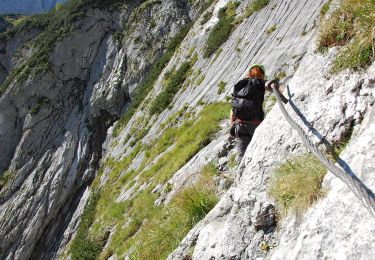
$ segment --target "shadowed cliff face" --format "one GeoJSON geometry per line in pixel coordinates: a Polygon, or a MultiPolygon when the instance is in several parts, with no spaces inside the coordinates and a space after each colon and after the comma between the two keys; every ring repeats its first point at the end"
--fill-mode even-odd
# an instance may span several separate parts
{"type": "Polygon", "coordinates": [[[55,7],[56,3],[63,3],[66,1],[64,0],[1,0],[0,3],[0,14],[34,14],[39,13],[46,12],[50,10],[55,7]]]}

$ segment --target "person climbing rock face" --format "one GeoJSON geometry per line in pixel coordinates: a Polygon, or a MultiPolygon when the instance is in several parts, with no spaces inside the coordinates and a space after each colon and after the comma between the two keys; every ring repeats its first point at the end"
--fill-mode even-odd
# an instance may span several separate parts
{"type": "MultiPolygon", "coordinates": [[[[232,96],[232,109],[230,115],[230,119],[231,129],[230,134],[235,137],[238,154],[237,159],[239,163],[243,157],[248,146],[252,138],[256,128],[260,125],[264,118],[263,104],[264,100],[265,90],[271,91],[275,87],[279,92],[277,81],[274,80],[266,83],[264,80],[265,73],[265,69],[263,65],[254,64],[256,65],[251,66],[245,78],[234,85],[232,96]]],[[[285,99],[280,93],[281,96],[285,99]]]]}

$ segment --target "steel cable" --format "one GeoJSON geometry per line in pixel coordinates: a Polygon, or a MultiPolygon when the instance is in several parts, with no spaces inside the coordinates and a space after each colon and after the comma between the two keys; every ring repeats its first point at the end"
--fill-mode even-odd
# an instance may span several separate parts
{"type": "Polygon", "coordinates": [[[357,196],[368,211],[375,217],[375,196],[373,192],[368,188],[365,185],[355,174],[349,171],[345,171],[344,169],[333,164],[316,146],[309,138],[302,127],[293,120],[286,110],[282,102],[279,92],[273,87],[273,93],[275,94],[277,102],[280,108],[282,113],[286,119],[289,124],[297,131],[307,149],[311,151],[328,170],[346,184],[351,191],[357,196]]]}

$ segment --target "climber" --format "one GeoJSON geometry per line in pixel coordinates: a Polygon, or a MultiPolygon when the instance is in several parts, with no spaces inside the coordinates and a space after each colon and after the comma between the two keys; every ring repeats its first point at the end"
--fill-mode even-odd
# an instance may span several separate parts
{"type": "Polygon", "coordinates": [[[284,103],[288,100],[280,93],[279,89],[278,80],[273,80],[266,83],[264,82],[265,74],[265,69],[263,65],[256,64],[251,66],[245,78],[234,85],[232,96],[232,109],[230,114],[231,136],[235,137],[238,154],[237,161],[240,162],[251,140],[256,128],[258,127],[264,118],[263,104],[264,100],[265,90],[272,92],[273,87],[277,90],[282,98],[284,103]]]}

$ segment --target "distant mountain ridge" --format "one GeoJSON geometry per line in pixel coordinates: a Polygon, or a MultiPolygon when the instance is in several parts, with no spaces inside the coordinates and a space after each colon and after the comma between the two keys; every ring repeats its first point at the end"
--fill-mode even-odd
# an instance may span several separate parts
{"type": "Polygon", "coordinates": [[[0,0],[0,14],[31,14],[40,13],[48,11],[54,7],[58,2],[65,2],[65,0],[0,0]]]}

